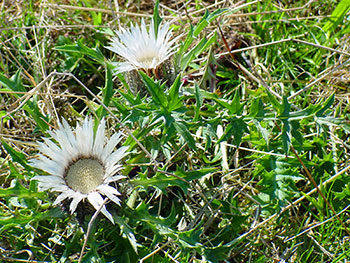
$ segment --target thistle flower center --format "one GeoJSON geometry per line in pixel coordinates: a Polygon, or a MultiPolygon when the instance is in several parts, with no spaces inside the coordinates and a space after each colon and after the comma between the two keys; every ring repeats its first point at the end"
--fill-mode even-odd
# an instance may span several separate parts
{"type": "Polygon", "coordinates": [[[98,160],[92,159],[80,159],[72,164],[67,170],[65,175],[65,179],[67,184],[72,190],[80,192],[84,194],[87,194],[96,189],[99,185],[103,183],[104,168],[98,160]]]}
{"type": "Polygon", "coordinates": [[[153,59],[155,59],[157,63],[158,61],[157,54],[153,53],[149,53],[149,54],[142,55],[137,58],[137,61],[146,65],[151,65],[153,61],[153,59]]]}

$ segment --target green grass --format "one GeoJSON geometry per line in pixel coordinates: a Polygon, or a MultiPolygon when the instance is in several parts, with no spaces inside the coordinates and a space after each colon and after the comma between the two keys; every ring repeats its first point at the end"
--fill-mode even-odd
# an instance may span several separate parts
{"type": "Polygon", "coordinates": [[[0,174],[0,262],[78,262],[80,255],[84,262],[282,262],[348,262],[350,258],[349,245],[349,215],[348,208],[350,197],[349,170],[349,65],[349,0],[331,1],[306,2],[274,1],[251,2],[234,7],[229,5],[213,5],[211,1],[190,1],[185,7],[172,1],[161,1],[158,12],[168,22],[172,16],[173,35],[180,36],[178,50],[174,57],[179,77],[172,83],[161,83],[140,72],[141,93],[134,95],[122,75],[114,76],[110,62],[119,59],[104,47],[108,45],[108,31],[132,23],[140,23],[141,18],[132,14],[147,14],[152,18],[154,5],[145,1],[66,1],[68,6],[59,7],[37,1],[2,4],[0,14],[0,108],[1,125],[0,174]],[[92,116],[97,120],[107,118],[109,136],[121,129],[127,136],[122,144],[130,147],[130,153],[123,161],[122,173],[129,177],[118,184],[122,202],[121,207],[110,207],[116,223],[112,224],[102,215],[91,221],[92,213],[87,213],[80,224],[77,217],[52,204],[56,193],[38,191],[37,182],[29,180],[41,172],[27,163],[38,153],[36,143],[49,136],[48,130],[56,128],[62,116],[73,126],[87,116],[92,116]],[[118,2],[119,12],[128,11],[127,15],[109,11],[118,2]],[[228,56],[225,41],[234,54],[228,56]],[[318,191],[310,180],[308,172],[318,186],[318,191]],[[91,228],[87,239],[89,221],[91,228]]]}

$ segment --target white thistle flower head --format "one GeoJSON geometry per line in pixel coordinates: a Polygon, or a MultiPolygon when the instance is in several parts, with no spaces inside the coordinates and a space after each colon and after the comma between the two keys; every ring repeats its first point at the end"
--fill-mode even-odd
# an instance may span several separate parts
{"type": "MultiPolygon", "coordinates": [[[[115,146],[122,140],[122,133],[120,132],[113,135],[105,146],[104,144],[105,134],[105,120],[101,119],[95,135],[93,129],[93,120],[90,118],[86,118],[81,126],[78,124],[74,131],[63,118],[63,124],[59,123],[59,129],[48,132],[58,144],[47,138],[43,138],[44,142],[39,142],[38,149],[42,152],[38,154],[38,159],[31,160],[31,165],[48,173],[50,175],[43,175],[35,176],[31,178],[38,181],[40,191],[49,190],[61,193],[54,202],[54,206],[68,198],[72,199],[69,209],[73,213],[81,201],[87,199],[96,210],[100,208],[104,201],[101,194],[120,206],[120,199],[116,196],[120,195],[119,191],[108,184],[126,177],[125,176],[116,174],[121,168],[119,162],[126,154],[128,147],[124,146],[114,151],[115,146]]],[[[103,204],[101,211],[113,224],[114,222],[113,217],[103,204]]]]}
{"type": "Polygon", "coordinates": [[[116,33],[117,36],[112,38],[110,44],[107,48],[125,59],[125,62],[113,63],[116,67],[116,73],[121,73],[141,69],[148,73],[151,71],[155,71],[162,63],[166,61],[174,54],[176,46],[173,45],[177,38],[170,40],[172,35],[168,22],[162,26],[159,26],[157,36],[155,35],[153,18],[148,30],[143,20],[142,19],[141,26],[133,25],[128,29],[120,28],[116,33]]]}

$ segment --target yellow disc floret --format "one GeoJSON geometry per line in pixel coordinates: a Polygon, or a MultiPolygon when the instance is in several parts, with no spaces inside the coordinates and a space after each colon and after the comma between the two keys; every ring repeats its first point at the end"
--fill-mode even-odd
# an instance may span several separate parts
{"type": "Polygon", "coordinates": [[[66,171],[65,178],[67,184],[72,190],[80,192],[84,194],[87,194],[96,189],[99,185],[103,183],[104,168],[103,167],[98,160],[85,158],[87,159],[80,159],[69,166],[66,171]]]}

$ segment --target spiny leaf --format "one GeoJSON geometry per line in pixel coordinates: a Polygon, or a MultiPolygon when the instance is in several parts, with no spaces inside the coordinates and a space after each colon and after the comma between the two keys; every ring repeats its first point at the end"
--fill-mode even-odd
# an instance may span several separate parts
{"type": "Polygon", "coordinates": [[[201,106],[202,106],[203,102],[203,96],[200,88],[198,84],[196,82],[195,85],[195,93],[196,103],[195,114],[194,121],[198,120],[201,106]]]}
{"type": "MultiPolygon", "coordinates": [[[[104,105],[108,107],[112,97],[113,97],[114,93],[113,84],[113,76],[111,66],[108,64],[106,64],[105,69],[106,69],[105,76],[106,77],[105,81],[105,85],[103,89],[102,90],[102,97],[103,95],[102,101],[104,105]]],[[[101,105],[97,111],[96,111],[100,119],[106,114],[106,109],[101,105]]]]}
{"type": "Polygon", "coordinates": [[[319,117],[323,116],[325,111],[330,108],[333,105],[334,101],[334,94],[331,94],[333,95],[329,97],[324,103],[323,107],[319,110],[316,112],[316,116],[319,117]]]}
{"type": "Polygon", "coordinates": [[[183,97],[180,97],[179,94],[179,90],[181,86],[180,75],[175,79],[175,80],[169,90],[168,101],[169,101],[168,110],[169,112],[177,110],[182,107],[184,106],[183,103],[183,97]]]}
{"type": "Polygon", "coordinates": [[[3,146],[8,153],[12,157],[13,161],[14,161],[20,164],[25,168],[28,170],[33,170],[27,165],[26,156],[21,152],[17,151],[14,149],[8,144],[3,140],[1,140],[3,146]]]}
{"type": "MultiPolygon", "coordinates": [[[[44,117],[40,111],[36,102],[36,96],[33,96],[32,99],[28,100],[23,106],[24,109],[31,115],[38,125],[42,131],[46,131],[48,129],[48,125],[47,123],[48,119],[44,117]]],[[[18,70],[14,76],[13,76],[9,79],[4,76],[5,75],[0,74],[0,83],[1,83],[6,87],[11,90],[18,92],[26,92],[26,90],[23,86],[21,80],[21,70],[18,70]]],[[[24,95],[25,94],[16,94],[15,92],[14,97],[18,98],[24,95]]]]}
{"type": "Polygon", "coordinates": [[[276,205],[279,210],[297,194],[297,190],[294,184],[299,181],[304,179],[299,173],[299,167],[297,167],[292,163],[287,162],[285,158],[279,158],[271,156],[263,160],[262,158],[259,163],[258,170],[255,171],[259,173],[262,180],[258,183],[261,187],[262,185],[261,194],[256,198],[264,204],[268,206],[274,206],[276,205]]]}
{"type": "Polygon", "coordinates": [[[78,41],[76,45],[72,45],[68,44],[67,45],[59,46],[55,47],[54,50],[71,53],[78,53],[82,55],[85,55],[91,58],[102,65],[105,64],[105,59],[102,53],[99,49],[98,47],[94,48],[90,48],[83,44],[82,41],[83,40],[78,40],[78,41]]]}
{"type": "Polygon", "coordinates": [[[167,228],[168,229],[169,229],[168,233],[172,233],[173,232],[170,227],[174,222],[176,219],[176,213],[174,205],[171,206],[170,214],[167,217],[153,216],[149,213],[149,207],[150,206],[143,202],[135,209],[135,217],[138,217],[140,221],[141,220],[146,222],[151,223],[151,226],[154,227],[159,231],[163,231],[163,234],[167,228]]]}
{"type": "Polygon", "coordinates": [[[0,197],[4,197],[2,198],[14,196],[21,198],[31,198],[35,197],[42,198],[46,195],[45,194],[44,192],[35,192],[29,189],[28,189],[22,185],[16,180],[14,180],[12,186],[8,188],[0,188],[0,197]]]}
{"type": "Polygon", "coordinates": [[[195,141],[193,137],[187,127],[185,123],[184,122],[176,121],[173,124],[177,132],[182,136],[185,141],[189,146],[190,148],[195,149],[195,141]]]}
{"type": "Polygon", "coordinates": [[[270,133],[266,128],[262,127],[261,123],[258,120],[254,119],[253,118],[253,123],[254,123],[258,131],[260,132],[264,139],[268,147],[269,144],[269,141],[270,133]]]}
{"type": "Polygon", "coordinates": [[[239,146],[241,142],[242,137],[244,133],[245,132],[249,133],[248,125],[247,125],[242,117],[238,118],[236,117],[234,117],[230,119],[230,123],[229,124],[226,128],[224,134],[219,139],[217,143],[219,143],[223,141],[228,141],[231,136],[233,136],[233,141],[236,146],[239,146]]]}
{"type": "Polygon", "coordinates": [[[149,211],[149,207],[143,202],[135,209],[134,216],[137,217],[142,221],[147,222],[149,227],[156,233],[160,236],[167,236],[179,241],[179,244],[184,248],[198,248],[202,246],[199,242],[200,240],[200,236],[202,233],[202,228],[194,228],[187,231],[178,231],[172,228],[172,226],[176,219],[176,213],[174,205],[172,205],[170,213],[166,218],[158,217],[150,215],[149,211]]]}
{"type": "Polygon", "coordinates": [[[139,74],[141,75],[142,79],[145,84],[147,89],[150,93],[152,97],[154,102],[165,109],[166,109],[168,105],[168,101],[166,96],[165,95],[162,87],[156,82],[144,73],[145,72],[140,71],[139,74]]]}
{"type": "Polygon", "coordinates": [[[63,216],[60,208],[54,208],[47,211],[37,212],[32,212],[34,211],[28,209],[26,214],[22,212],[21,214],[17,214],[9,216],[6,216],[0,217],[0,226],[2,226],[0,229],[0,234],[1,234],[8,229],[11,229],[15,227],[20,227],[26,225],[30,222],[37,222],[43,220],[49,219],[52,220],[52,218],[60,218],[63,216]]]}
{"type": "Polygon", "coordinates": [[[159,15],[159,0],[157,0],[154,7],[153,18],[153,23],[155,36],[157,39],[159,26],[161,23],[162,19],[159,15]]]}
{"type": "Polygon", "coordinates": [[[133,232],[131,228],[125,221],[123,218],[117,216],[117,217],[114,218],[116,223],[118,224],[120,228],[124,238],[125,236],[129,241],[135,252],[135,253],[139,253],[137,251],[137,247],[140,246],[137,242],[137,241],[133,232]]]}
{"type": "Polygon", "coordinates": [[[239,90],[237,89],[235,93],[234,97],[231,103],[231,113],[233,113],[237,115],[241,115],[244,107],[244,104],[242,103],[240,103],[241,96],[239,90]]]}
{"type": "MultiPolygon", "coordinates": [[[[319,125],[334,126],[338,126],[344,129],[345,132],[350,133],[350,126],[349,122],[348,122],[344,120],[339,118],[329,117],[319,117],[317,118],[316,119],[316,123],[319,125]]],[[[317,127],[320,128],[322,127],[317,127]]]]}
{"type": "Polygon", "coordinates": [[[180,64],[181,69],[185,69],[191,62],[194,58],[195,58],[205,50],[213,43],[216,41],[216,34],[214,34],[214,35],[209,38],[211,39],[208,39],[205,37],[194,47],[181,58],[181,66],[180,64]]]}
{"type": "MultiPolygon", "coordinates": [[[[0,73],[0,83],[2,84],[9,89],[13,91],[22,92],[26,92],[26,90],[22,85],[20,76],[21,74],[21,70],[19,70],[9,79],[4,75],[0,73]]],[[[18,95],[16,94],[14,95],[20,97],[24,95],[25,94],[20,94],[18,95]]]]}
{"type": "Polygon", "coordinates": [[[178,236],[179,236],[180,245],[184,248],[190,248],[192,249],[202,247],[202,245],[200,242],[200,236],[202,233],[203,232],[201,228],[195,229],[194,227],[193,229],[186,231],[179,232],[178,236]]]}
{"type": "Polygon", "coordinates": [[[190,181],[200,178],[209,173],[211,173],[217,169],[215,168],[204,168],[199,170],[187,172],[182,170],[183,169],[178,168],[173,176],[164,174],[162,173],[158,173],[154,176],[150,178],[144,177],[132,180],[131,182],[136,185],[140,185],[145,187],[150,186],[156,187],[161,190],[165,192],[165,188],[172,186],[177,186],[181,188],[186,194],[188,189],[190,181]]]}
{"type": "Polygon", "coordinates": [[[209,25],[210,21],[211,22],[218,17],[229,10],[230,9],[218,9],[212,13],[208,13],[210,12],[207,10],[202,18],[198,23],[194,29],[194,33],[193,34],[195,37],[199,35],[199,34],[205,27],[209,25]]]}
{"type": "Polygon", "coordinates": [[[283,124],[282,129],[282,143],[285,154],[288,155],[290,149],[291,139],[291,125],[289,121],[289,119],[290,105],[286,96],[284,96],[283,99],[283,105],[282,103],[283,110],[280,116],[277,117],[280,118],[283,124]]]}
{"type": "Polygon", "coordinates": [[[214,55],[213,49],[211,46],[209,50],[208,58],[207,62],[205,66],[204,72],[199,85],[202,89],[206,89],[212,92],[216,90],[216,80],[217,82],[216,75],[216,68],[217,64],[216,59],[214,55]]]}
{"type": "Polygon", "coordinates": [[[292,128],[291,133],[293,137],[299,144],[301,147],[303,144],[303,142],[304,138],[302,134],[299,130],[300,129],[300,125],[299,122],[295,121],[290,121],[291,127],[292,128]]]}
{"type": "Polygon", "coordinates": [[[282,113],[283,109],[283,105],[281,105],[274,95],[273,95],[267,90],[266,89],[267,96],[268,94],[268,99],[269,99],[274,109],[280,114],[282,113]]]}
{"type": "Polygon", "coordinates": [[[261,98],[257,98],[253,100],[251,105],[249,109],[250,110],[249,115],[249,116],[254,117],[258,119],[260,119],[264,117],[265,116],[265,112],[264,107],[265,107],[264,103],[263,103],[261,98]]]}

